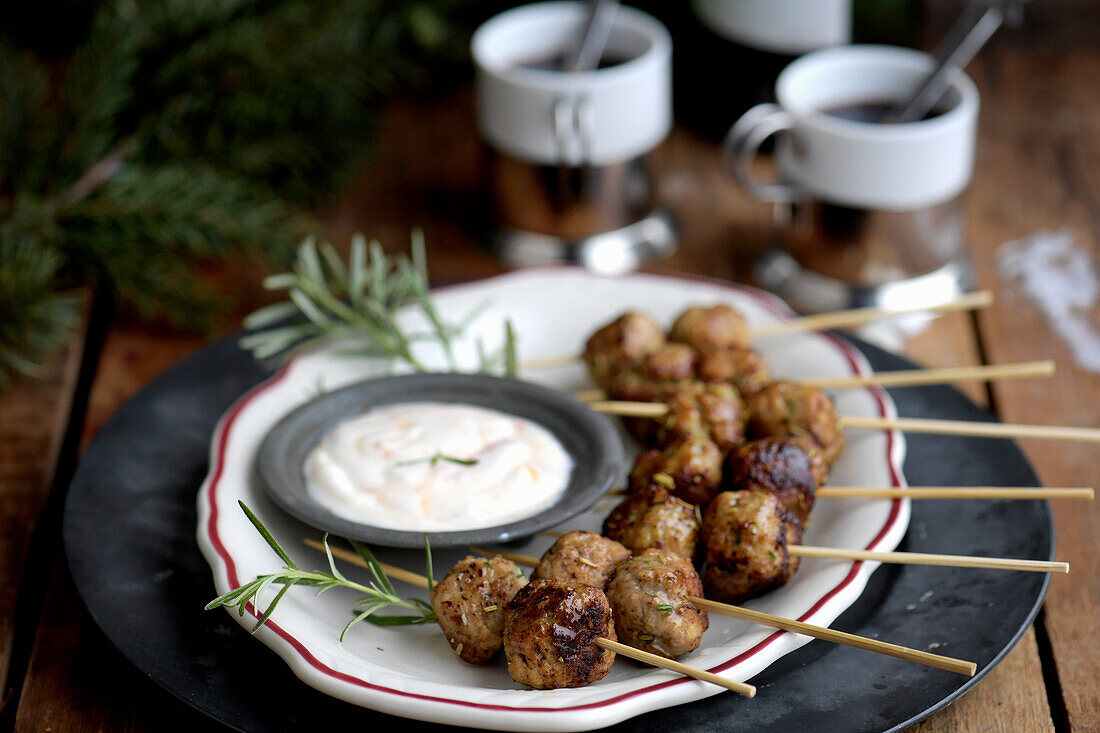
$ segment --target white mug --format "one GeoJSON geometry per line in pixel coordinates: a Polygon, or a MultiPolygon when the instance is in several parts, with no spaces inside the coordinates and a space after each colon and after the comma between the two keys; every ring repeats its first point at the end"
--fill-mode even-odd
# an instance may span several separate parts
{"type": "Polygon", "coordinates": [[[566,73],[559,70],[530,67],[532,62],[550,59],[570,46],[584,23],[585,4],[580,2],[544,2],[513,8],[494,17],[477,29],[472,41],[472,54],[476,68],[477,121],[483,138],[496,150],[539,165],[598,166],[613,165],[639,157],[656,147],[670,132],[672,121],[671,94],[671,41],[666,28],[648,14],[629,7],[618,8],[604,56],[622,61],[593,71],[566,73]]]}
{"type": "Polygon", "coordinates": [[[900,100],[932,69],[933,57],[910,49],[882,46],[848,46],[820,50],[799,58],[782,71],[776,82],[776,104],[759,105],[746,112],[729,131],[724,149],[728,172],[753,196],[766,201],[787,202],[808,198],[850,207],[897,211],[916,210],[935,206],[955,198],[965,189],[972,176],[979,98],[972,80],[960,73],[937,108],[938,114],[923,120],[898,124],[883,124],[840,118],[826,112],[837,107],[900,100]],[[752,163],[763,141],[777,135],[776,157],[781,178],[770,182],[753,176],[752,163]]]}

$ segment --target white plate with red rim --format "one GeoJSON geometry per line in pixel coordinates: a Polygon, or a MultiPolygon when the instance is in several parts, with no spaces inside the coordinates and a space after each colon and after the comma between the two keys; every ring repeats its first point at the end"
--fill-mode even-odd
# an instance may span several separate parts
{"type": "MultiPolygon", "coordinates": [[[[584,688],[534,692],[510,680],[501,657],[482,667],[461,662],[435,625],[380,628],[362,622],[339,642],[355,601],[353,593],[336,589],[318,597],[309,588],[292,588],[256,638],[276,651],[304,682],[331,696],[393,715],[448,724],[499,730],[568,731],[600,728],[649,711],[725,692],[712,685],[620,659],[606,678],[584,688]]],[[[646,273],[608,279],[575,268],[538,268],[433,291],[443,315],[454,321],[484,301],[489,304],[458,346],[459,358],[472,363],[477,337],[489,345],[501,342],[503,318],[510,318],[518,335],[521,360],[578,353],[589,333],[627,310],[644,311],[666,326],[688,305],[726,303],[739,310],[753,326],[793,317],[784,303],[756,289],[709,280],[646,273]]],[[[253,473],[253,458],[267,431],[284,415],[323,392],[385,373],[382,366],[339,355],[336,348],[323,348],[295,357],[271,378],[244,395],[221,419],[212,440],[210,470],[198,494],[198,539],[220,594],[280,567],[282,563],[239,510],[238,499],[248,504],[302,568],[324,568],[324,557],[301,542],[319,534],[268,503],[253,473]]],[[[827,626],[859,597],[877,563],[805,559],[790,583],[744,605],[757,610],[827,626]]],[[[906,532],[910,515],[909,500],[833,499],[819,501],[803,541],[812,545],[892,551],[906,532]]],[[[748,680],[776,660],[811,639],[712,614],[701,647],[680,660],[736,680],[748,680]]],[[[871,373],[866,360],[851,345],[828,334],[808,333],[761,338],[754,346],[763,354],[775,378],[793,379],[871,373]]],[[[866,486],[904,486],[901,468],[905,453],[904,437],[894,431],[848,430],[846,450],[832,469],[831,484],[866,486]]],[[[839,414],[855,416],[894,416],[894,404],[882,389],[872,387],[835,392],[839,414]]],[[[526,379],[569,391],[591,387],[581,362],[522,374],[526,379]]],[[[598,530],[616,500],[609,496],[560,529],[598,530]]],[[[421,552],[375,548],[380,559],[421,573],[425,561],[421,552]]],[[[437,578],[466,553],[440,550],[434,555],[437,578]]],[[[538,535],[512,551],[541,555],[553,538],[538,535]]],[[[430,366],[445,369],[442,355],[426,347],[420,357],[430,366]]],[[[399,594],[426,597],[426,591],[396,583],[399,594]]],[[[256,617],[231,615],[250,631],[256,617]]],[[[638,448],[624,435],[631,459],[638,448]]],[[[360,569],[348,567],[343,572],[355,578],[360,569]]]]}

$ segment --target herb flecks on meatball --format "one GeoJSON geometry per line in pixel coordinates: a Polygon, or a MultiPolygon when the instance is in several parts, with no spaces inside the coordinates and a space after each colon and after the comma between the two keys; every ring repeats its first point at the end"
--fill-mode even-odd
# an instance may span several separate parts
{"type": "Polygon", "coordinates": [[[528,583],[522,570],[511,561],[496,556],[490,559],[467,556],[453,567],[443,579],[434,585],[430,595],[430,601],[438,622],[456,654],[465,661],[476,664],[485,662],[501,649],[504,620],[504,609],[518,591],[528,583]]]}
{"type": "Polygon", "coordinates": [[[786,583],[798,568],[799,558],[788,553],[788,545],[801,543],[801,528],[796,517],[784,508],[774,494],[760,490],[722,492],[704,510],[700,541],[706,565],[703,578],[707,598],[725,602],[737,602],[754,597],[786,583]]]}
{"type": "Polygon", "coordinates": [[[629,557],[632,552],[615,540],[588,531],[571,531],[560,538],[544,553],[531,578],[552,579],[589,585],[602,589],[616,564],[629,557]]]}
{"type": "Polygon", "coordinates": [[[784,508],[792,510],[805,529],[814,503],[820,477],[827,477],[827,468],[816,447],[807,439],[798,436],[785,438],[767,438],[751,442],[730,454],[726,462],[725,485],[732,490],[763,490],[776,494],[784,508]]]}
{"type": "Polygon", "coordinates": [[[604,535],[619,542],[636,554],[650,548],[656,548],[689,560],[694,557],[700,521],[698,508],[675,497],[668,488],[657,485],[652,485],[630,494],[610,513],[603,525],[604,535]]]}
{"type": "Polygon", "coordinates": [[[722,304],[711,307],[691,307],[680,314],[674,322],[669,334],[669,340],[686,344],[703,354],[720,349],[733,348],[750,348],[751,341],[749,329],[742,316],[730,306],[722,304]]]}
{"type": "Polygon", "coordinates": [[[749,398],[747,404],[750,415],[748,428],[749,438],[801,436],[810,440],[818,447],[825,462],[830,465],[839,457],[844,447],[844,434],[832,400],[820,389],[787,381],[775,381],[749,398]]]}
{"type": "Polygon", "coordinates": [[[690,560],[652,548],[619,564],[609,582],[605,593],[613,609],[616,631],[620,642],[639,649],[674,659],[695,650],[699,645],[709,622],[706,612],[699,609],[688,599],[703,596],[702,584],[690,560]]]}
{"type": "Polygon", "coordinates": [[[667,488],[678,497],[689,503],[700,505],[705,504],[720,490],[723,453],[715,443],[706,438],[695,438],[675,442],[665,448],[646,451],[639,455],[632,470],[629,481],[631,491],[638,491],[655,484],[667,488]]]}
{"type": "Polygon", "coordinates": [[[648,316],[637,312],[628,312],[596,331],[586,342],[584,356],[591,378],[601,388],[610,393],[612,381],[618,374],[641,364],[647,356],[658,350],[665,342],[665,336],[659,325],[648,316]]]}
{"type": "Polygon", "coordinates": [[[617,641],[610,605],[602,590],[588,585],[538,578],[518,592],[506,610],[503,637],[508,673],[515,682],[538,689],[552,689],[583,686],[603,678],[610,670],[616,654],[598,647],[597,639],[601,637],[617,641]]]}

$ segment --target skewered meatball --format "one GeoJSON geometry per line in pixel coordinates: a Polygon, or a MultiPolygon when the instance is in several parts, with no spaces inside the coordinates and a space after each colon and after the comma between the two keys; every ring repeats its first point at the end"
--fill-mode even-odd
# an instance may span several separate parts
{"type": "Polygon", "coordinates": [[[677,498],[666,488],[659,486],[651,486],[631,494],[610,513],[603,525],[603,534],[619,542],[636,554],[650,548],[656,548],[689,560],[694,557],[699,528],[698,508],[677,498]]]}
{"type": "Polygon", "coordinates": [[[768,437],[804,436],[817,445],[825,462],[830,465],[838,458],[844,448],[844,435],[833,403],[824,392],[816,388],[787,381],[775,381],[749,398],[749,436],[753,439],[768,437]]]}
{"type": "Polygon", "coordinates": [[[737,390],[728,385],[691,382],[672,389],[665,400],[669,410],[661,419],[657,439],[660,444],[668,444],[703,436],[710,439],[724,454],[745,443],[745,409],[737,390]]]}
{"type": "MultiPolygon", "coordinates": [[[[606,390],[612,399],[639,402],[662,402],[676,383],[661,382],[648,378],[640,370],[629,370],[618,373],[611,381],[606,390]]],[[[660,422],[649,418],[623,418],[623,424],[631,435],[643,445],[653,444],[657,439],[660,427],[660,422]]]]}
{"type": "Polygon", "coordinates": [[[700,380],[706,382],[731,384],[739,390],[742,395],[751,395],[767,385],[770,379],[770,374],[762,357],[752,349],[730,348],[714,351],[703,355],[698,362],[697,375],[700,380]]]}
{"type": "Polygon", "coordinates": [[[639,455],[632,470],[629,483],[631,491],[638,491],[655,484],[667,488],[680,499],[692,504],[706,504],[720,489],[723,454],[715,443],[701,436],[691,439],[678,441],[664,448],[646,451],[639,455]]]}
{"type": "Polygon", "coordinates": [[[506,609],[503,636],[508,672],[514,681],[538,689],[552,689],[583,686],[603,678],[610,670],[616,654],[598,647],[596,640],[601,637],[617,641],[609,602],[600,588],[556,580],[541,579],[533,581],[517,593],[506,609]]]}
{"type": "Polygon", "coordinates": [[[630,556],[631,551],[615,540],[588,531],[572,531],[562,536],[546,551],[532,574],[532,578],[553,579],[603,588],[615,565],[630,556]]]}
{"type": "Polygon", "coordinates": [[[655,549],[647,550],[619,564],[608,583],[606,594],[613,610],[615,626],[619,641],[639,649],[674,659],[698,648],[709,622],[706,612],[697,608],[688,598],[702,596],[702,584],[690,560],[655,549]]]}
{"type": "Polygon", "coordinates": [[[804,528],[808,525],[808,520],[814,503],[818,480],[827,470],[823,460],[814,446],[805,438],[793,437],[789,438],[768,438],[751,442],[730,454],[727,460],[725,473],[726,485],[732,490],[763,490],[775,494],[783,507],[792,511],[804,528]]]}
{"type": "Polygon", "coordinates": [[[475,664],[485,662],[501,649],[504,623],[504,609],[518,591],[528,583],[523,571],[511,561],[498,556],[489,559],[467,556],[453,567],[443,580],[435,584],[430,594],[430,601],[439,623],[452,647],[462,660],[475,664]]]}
{"type": "Polygon", "coordinates": [[[643,374],[650,379],[658,381],[675,381],[689,379],[694,377],[699,359],[699,355],[697,351],[688,345],[680,343],[666,343],[644,359],[642,367],[643,374]]]}
{"type": "Polygon", "coordinates": [[[610,391],[609,384],[616,374],[639,364],[649,355],[665,344],[665,336],[660,327],[649,316],[636,312],[628,312],[597,331],[587,341],[584,351],[584,358],[593,381],[605,391],[610,391]]]}
{"type": "Polygon", "coordinates": [[[708,598],[728,602],[735,602],[754,597],[785,583],[798,568],[799,558],[790,556],[787,546],[801,542],[801,528],[794,514],[784,509],[775,495],[761,490],[722,492],[705,509],[701,534],[705,562],[704,582],[708,598]]]}
{"type": "Polygon", "coordinates": [[[741,315],[727,305],[717,305],[709,308],[701,307],[691,307],[684,311],[673,323],[669,336],[670,340],[687,344],[703,354],[719,349],[730,348],[749,348],[751,340],[748,327],[741,315]]]}

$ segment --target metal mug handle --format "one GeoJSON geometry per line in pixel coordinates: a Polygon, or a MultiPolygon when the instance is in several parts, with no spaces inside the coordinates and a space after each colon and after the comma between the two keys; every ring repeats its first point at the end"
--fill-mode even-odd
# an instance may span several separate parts
{"type": "Polygon", "coordinates": [[[800,198],[800,190],[791,183],[780,180],[760,180],[752,175],[751,165],[764,141],[773,135],[793,130],[793,117],[776,104],[764,103],[747,110],[727,133],[723,145],[723,162],[726,172],[753,197],[763,201],[776,202],[790,202],[800,198]]]}

